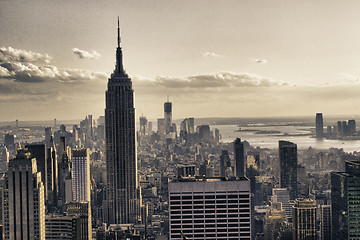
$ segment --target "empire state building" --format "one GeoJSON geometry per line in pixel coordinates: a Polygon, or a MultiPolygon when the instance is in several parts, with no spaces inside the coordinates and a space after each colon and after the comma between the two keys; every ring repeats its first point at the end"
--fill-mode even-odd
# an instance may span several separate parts
{"type": "Polygon", "coordinates": [[[139,216],[140,201],[137,177],[137,166],[135,138],[135,114],[132,82],[128,75],[123,68],[122,51],[120,44],[120,37],[119,18],[118,20],[118,45],[116,51],[116,64],[115,69],[108,81],[108,87],[106,93],[105,126],[106,152],[106,169],[107,177],[106,196],[104,200],[104,221],[109,224],[137,223],[139,216]]]}

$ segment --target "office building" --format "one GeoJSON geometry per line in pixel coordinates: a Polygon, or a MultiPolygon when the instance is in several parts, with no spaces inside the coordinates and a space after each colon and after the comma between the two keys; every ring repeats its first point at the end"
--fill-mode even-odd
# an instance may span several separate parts
{"type": "Polygon", "coordinates": [[[64,211],[65,203],[72,200],[72,185],[71,178],[72,180],[71,171],[71,162],[68,155],[67,151],[68,149],[66,143],[66,138],[62,136],[61,138],[60,136],[59,157],[58,170],[59,176],[58,174],[59,185],[58,183],[59,191],[59,201],[61,201],[61,207],[62,211],[64,211]],[[71,186],[68,185],[71,184],[71,186]],[[69,190],[70,187],[70,192],[69,190]]]}
{"type": "Polygon", "coordinates": [[[166,134],[166,123],[164,118],[161,118],[157,119],[157,132],[159,136],[164,137],[166,134]]]}
{"type": "Polygon", "coordinates": [[[79,202],[86,202],[90,201],[90,174],[89,149],[73,149],[72,152],[72,188],[73,192],[72,196],[74,201],[79,202]]]}
{"type": "Polygon", "coordinates": [[[227,150],[222,150],[222,154],[220,156],[219,173],[219,177],[227,177],[226,173],[227,169],[228,166],[230,162],[230,158],[227,150]]]}
{"type": "Polygon", "coordinates": [[[4,235],[5,239],[28,239],[32,240],[45,239],[45,211],[44,188],[41,178],[41,173],[37,171],[37,165],[36,161],[26,149],[19,149],[15,159],[10,160],[8,174],[8,184],[4,202],[4,235]]]}
{"type": "Polygon", "coordinates": [[[354,120],[348,120],[349,133],[350,135],[354,135],[356,132],[356,121],[354,120]]]}
{"type": "Polygon", "coordinates": [[[14,150],[15,146],[14,135],[10,134],[5,134],[4,139],[4,145],[5,145],[7,149],[12,150],[14,150]]]}
{"type": "Polygon", "coordinates": [[[323,118],[322,113],[316,113],[316,138],[322,138],[324,137],[323,130],[323,118]]]}
{"type": "Polygon", "coordinates": [[[317,240],[316,216],[316,202],[311,199],[296,199],[293,208],[293,240],[317,240]]]}
{"type": "Polygon", "coordinates": [[[8,168],[8,164],[10,155],[8,150],[6,146],[0,146],[0,174],[5,173],[7,172],[8,168]]]}
{"type": "Polygon", "coordinates": [[[331,205],[321,205],[320,208],[320,240],[331,240],[331,205]]]}
{"type": "Polygon", "coordinates": [[[345,172],[331,172],[331,208],[332,230],[332,240],[339,239],[343,240],[354,239],[360,239],[360,230],[359,226],[360,218],[359,210],[360,208],[360,161],[345,161],[345,172]]]}
{"type": "Polygon", "coordinates": [[[169,240],[182,239],[220,239],[232,239],[250,240],[252,227],[251,222],[251,202],[250,183],[248,179],[244,178],[229,180],[223,180],[220,178],[211,178],[203,179],[189,178],[187,179],[170,181],[168,185],[169,199],[169,220],[170,224],[169,231],[169,240]]]}
{"type": "Polygon", "coordinates": [[[148,130],[147,132],[148,126],[148,121],[146,117],[145,116],[141,116],[140,119],[140,135],[142,135],[143,136],[148,134],[148,130]]]}
{"type": "Polygon", "coordinates": [[[235,169],[235,173],[236,177],[241,177],[245,176],[245,154],[244,145],[241,141],[241,139],[237,138],[234,142],[234,151],[235,169]]]}
{"type": "Polygon", "coordinates": [[[92,239],[91,214],[91,206],[90,202],[69,202],[65,204],[65,207],[67,216],[74,217],[78,218],[77,219],[76,226],[76,231],[73,231],[73,239],[90,240],[92,239]]]}
{"type": "Polygon", "coordinates": [[[45,224],[46,240],[50,239],[59,240],[74,240],[78,238],[73,238],[73,234],[76,233],[77,228],[78,217],[74,216],[58,215],[46,215],[45,220],[45,224]]]}
{"type": "Polygon", "coordinates": [[[111,224],[134,223],[139,220],[140,212],[140,201],[137,172],[137,165],[135,141],[135,118],[134,99],[131,79],[125,71],[123,66],[122,51],[120,44],[120,29],[118,25],[118,43],[116,53],[116,66],[114,71],[108,81],[108,88],[106,92],[105,127],[106,143],[106,163],[107,179],[106,194],[104,202],[104,219],[106,223],[111,224]]]}
{"type": "Polygon", "coordinates": [[[165,126],[165,130],[166,134],[170,133],[171,132],[172,122],[172,103],[168,101],[164,103],[164,112],[165,126]]]}
{"type": "Polygon", "coordinates": [[[47,177],[47,154],[46,145],[44,144],[31,144],[29,145],[25,145],[25,148],[27,148],[31,155],[31,158],[35,158],[36,159],[37,167],[37,171],[41,173],[41,181],[43,182],[44,188],[44,193],[45,201],[47,198],[47,182],[48,184],[47,177]]]}
{"type": "Polygon", "coordinates": [[[290,201],[290,193],[288,189],[286,188],[273,188],[272,191],[272,203],[276,203],[278,202],[282,203],[282,207],[285,211],[287,218],[287,219],[290,223],[292,220],[292,205],[290,201]]]}
{"type": "Polygon", "coordinates": [[[279,141],[279,148],[280,170],[280,188],[285,188],[289,189],[290,193],[290,199],[293,200],[297,198],[297,145],[291,142],[285,141],[279,141]]]}
{"type": "Polygon", "coordinates": [[[208,125],[199,125],[201,126],[197,126],[197,131],[199,135],[200,140],[204,142],[209,142],[211,138],[210,126],[208,125]]]}
{"type": "Polygon", "coordinates": [[[271,240],[280,239],[281,231],[282,225],[283,227],[284,222],[287,222],[287,219],[286,214],[284,209],[282,209],[282,205],[281,202],[272,202],[270,208],[266,210],[266,214],[264,222],[264,239],[267,240],[271,240]]]}
{"type": "Polygon", "coordinates": [[[49,145],[46,145],[47,149],[46,158],[47,156],[47,161],[46,165],[47,169],[47,200],[49,208],[52,211],[53,208],[57,207],[57,203],[58,199],[57,200],[58,192],[58,165],[56,149],[53,136],[50,136],[49,145]]]}

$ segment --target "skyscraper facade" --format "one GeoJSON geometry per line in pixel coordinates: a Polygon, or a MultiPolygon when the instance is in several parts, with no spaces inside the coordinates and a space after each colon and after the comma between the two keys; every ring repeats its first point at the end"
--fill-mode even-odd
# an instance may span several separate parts
{"type": "Polygon", "coordinates": [[[122,57],[122,50],[120,46],[120,30],[118,21],[118,44],[116,54],[116,64],[115,69],[108,81],[108,88],[106,92],[105,127],[106,158],[107,180],[106,197],[104,201],[104,219],[106,223],[113,224],[132,223],[138,221],[139,211],[139,197],[137,173],[137,166],[135,140],[135,114],[132,82],[128,75],[123,68],[122,57]]]}
{"type": "Polygon", "coordinates": [[[291,142],[285,141],[279,141],[279,148],[280,170],[280,187],[289,189],[290,193],[290,198],[291,200],[295,200],[297,196],[297,145],[291,142]]]}
{"type": "Polygon", "coordinates": [[[73,201],[82,202],[90,202],[90,164],[89,153],[88,149],[72,149],[72,177],[73,201]]]}
{"type": "Polygon", "coordinates": [[[168,101],[164,103],[164,112],[165,126],[166,134],[170,133],[171,132],[172,120],[172,103],[168,101]]]}
{"type": "Polygon", "coordinates": [[[331,240],[331,205],[321,205],[319,211],[320,209],[320,240],[331,240]]]}
{"type": "Polygon", "coordinates": [[[194,178],[189,178],[185,180],[176,180],[170,181],[168,186],[169,198],[169,219],[170,225],[169,230],[170,234],[169,239],[212,239],[251,240],[252,220],[250,183],[247,178],[243,178],[228,180],[217,178],[198,179],[194,178]]]}
{"type": "Polygon", "coordinates": [[[323,138],[324,134],[323,136],[323,118],[322,113],[316,113],[316,138],[323,138]]]}
{"type": "Polygon", "coordinates": [[[241,141],[241,139],[237,138],[234,142],[234,151],[235,169],[236,177],[241,177],[245,176],[245,158],[244,145],[241,141]]]}
{"type": "Polygon", "coordinates": [[[332,233],[332,240],[339,239],[343,240],[354,239],[360,239],[360,230],[359,225],[360,219],[360,215],[359,211],[360,207],[360,161],[345,161],[345,172],[331,172],[331,203],[332,233]]]}
{"type": "Polygon", "coordinates": [[[30,154],[27,150],[20,149],[15,158],[9,162],[8,179],[7,193],[5,194],[6,198],[4,202],[4,234],[5,239],[16,239],[45,240],[45,212],[44,187],[40,177],[41,173],[37,171],[37,166],[35,158],[31,158],[30,154]]]}
{"type": "Polygon", "coordinates": [[[317,240],[316,214],[316,202],[311,199],[296,199],[293,208],[293,240],[317,240]]]}
{"type": "Polygon", "coordinates": [[[31,158],[35,158],[36,159],[37,167],[37,171],[41,173],[41,182],[42,180],[44,187],[44,189],[45,201],[47,198],[47,154],[46,145],[44,144],[28,144],[30,145],[25,145],[25,146],[31,154],[31,158]]]}

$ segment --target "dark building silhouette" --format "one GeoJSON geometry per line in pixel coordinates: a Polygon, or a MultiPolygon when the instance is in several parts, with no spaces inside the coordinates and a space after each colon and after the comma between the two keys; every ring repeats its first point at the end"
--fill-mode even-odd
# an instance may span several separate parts
{"type": "Polygon", "coordinates": [[[115,224],[134,223],[138,221],[139,211],[139,196],[137,174],[137,166],[135,142],[135,114],[132,82],[128,75],[123,68],[122,51],[120,44],[120,30],[118,21],[118,44],[116,54],[116,64],[115,69],[108,81],[108,88],[106,92],[105,126],[106,160],[107,179],[106,198],[104,201],[104,221],[109,224],[115,224]]]}
{"type": "Polygon", "coordinates": [[[352,239],[360,239],[360,227],[359,229],[360,215],[358,209],[360,209],[360,161],[355,160],[353,161],[345,161],[345,172],[331,172],[331,207],[332,229],[332,240],[339,239],[343,240],[352,239]]]}
{"type": "Polygon", "coordinates": [[[291,142],[285,141],[279,141],[279,148],[280,170],[280,187],[283,188],[288,188],[290,192],[290,199],[293,200],[297,198],[297,145],[291,142]]]}
{"type": "Polygon", "coordinates": [[[323,118],[322,113],[316,113],[316,138],[323,138],[324,134],[323,136],[323,118]]]}
{"type": "Polygon", "coordinates": [[[244,177],[245,175],[245,158],[244,145],[239,138],[236,138],[234,142],[234,151],[235,169],[235,175],[237,178],[244,177]]]}
{"type": "Polygon", "coordinates": [[[343,128],[342,123],[343,122],[339,121],[338,120],[337,125],[338,132],[341,136],[343,133],[343,128]]]}
{"type": "Polygon", "coordinates": [[[201,125],[197,127],[197,130],[199,134],[199,137],[201,141],[205,141],[206,142],[210,140],[211,133],[210,130],[210,126],[208,125],[201,125]]]}
{"type": "Polygon", "coordinates": [[[46,145],[44,144],[32,144],[28,145],[25,145],[25,148],[27,148],[31,155],[31,158],[36,158],[37,167],[37,171],[41,173],[41,181],[43,182],[44,188],[45,199],[47,199],[47,154],[46,145]]]}
{"type": "Polygon", "coordinates": [[[49,210],[51,211],[55,208],[57,207],[58,187],[58,165],[56,149],[53,136],[51,136],[49,146],[47,144],[47,154],[46,152],[47,160],[47,164],[46,162],[47,170],[47,198],[49,205],[49,210]]]}
{"type": "Polygon", "coordinates": [[[230,159],[229,160],[229,155],[227,150],[222,150],[222,154],[220,156],[220,162],[219,177],[226,177],[226,173],[227,165],[230,159]]]}
{"type": "Polygon", "coordinates": [[[9,149],[13,150],[14,148],[15,143],[14,142],[14,135],[10,134],[5,134],[4,141],[4,145],[9,149]]]}
{"type": "Polygon", "coordinates": [[[356,121],[354,120],[348,120],[349,134],[352,135],[356,133],[356,121]]]}
{"type": "Polygon", "coordinates": [[[68,181],[71,181],[71,163],[68,156],[67,151],[66,139],[63,135],[62,137],[60,137],[59,151],[58,172],[58,179],[59,183],[58,184],[59,198],[61,201],[61,209],[64,211],[66,200],[67,197],[70,198],[69,196],[66,196],[66,185],[68,181]]]}
{"type": "Polygon", "coordinates": [[[165,128],[166,134],[170,133],[171,132],[172,120],[172,103],[168,101],[164,103],[164,114],[165,124],[165,128]]]}

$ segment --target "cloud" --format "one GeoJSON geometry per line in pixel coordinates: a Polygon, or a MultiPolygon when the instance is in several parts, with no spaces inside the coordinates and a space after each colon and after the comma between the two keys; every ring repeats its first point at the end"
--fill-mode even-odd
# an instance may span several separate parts
{"type": "Polygon", "coordinates": [[[19,49],[15,49],[11,47],[1,47],[0,50],[0,63],[3,62],[21,62],[42,63],[46,63],[46,64],[50,63],[50,62],[52,58],[47,54],[43,54],[19,49]]]}
{"type": "Polygon", "coordinates": [[[55,66],[48,64],[42,64],[48,62],[52,58],[49,56],[34,52],[15,49],[9,47],[0,49],[0,78],[13,80],[16,82],[55,82],[70,83],[103,79],[107,79],[108,74],[100,72],[97,72],[79,69],[66,69],[60,70],[55,66]]]}
{"type": "Polygon", "coordinates": [[[258,59],[250,58],[248,59],[256,63],[263,64],[267,64],[268,61],[265,59],[258,59]]]}
{"type": "Polygon", "coordinates": [[[209,58],[210,57],[215,58],[219,58],[224,57],[213,52],[204,52],[203,55],[204,58],[209,58]]]}
{"type": "Polygon", "coordinates": [[[73,48],[72,50],[74,54],[78,56],[81,59],[98,59],[102,56],[100,54],[95,51],[91,51],[91,52],[83,50],[77,48],[73,48]]]}
{"type": "Polygon", "coordinates": [[[233,87],[237,88],[246,87],[268,87],[281,86],[286,85],[286,83],[278,81],[268,78],[248,73],[221,72],[213,74],[197,75],[186,77],[168,77],[160,76],[153,79],[136,78],[137,82],[136,82],[135,86],[144,87],[158,87],[174,89],[184,88],[188,89],[211,88],[220,88],[233,87]]]}

